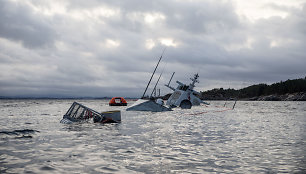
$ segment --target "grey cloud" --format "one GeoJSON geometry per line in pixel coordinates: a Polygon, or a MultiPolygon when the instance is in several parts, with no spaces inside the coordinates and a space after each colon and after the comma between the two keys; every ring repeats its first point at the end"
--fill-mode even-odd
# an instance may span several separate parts
{"type": "Polygon", "coordinates": [[[4,0],[0,0],[0,37],[6,38],[12,40],[21,41],[26,47],[33,48],[41,47],[45,46],[52,45],[56,35],[53,28],[48,23],[48,19],[44,18],[37,14],[33,13],[29,7],[24,4],[20,2],[15,2],[4,0]]]}
{"type": "MultiPolygon", "coordinates": [[[[139,0],[127,1],[100,1],[96,0],[84,1],[65,1],[67,13],[77,12],[81,10],[91,10],[100,6],[104,6],[121,9],[119,16],[110,17],[100,16],[94,18],[87,16],[82,19],[75,19],[69,15],[55,14],[53,16],[35,15],[30,6],[25,4],[2,0],[0,8],[0,28],[0,37],[10,40],[0,39],[1,44],[11,43],[5,47],[0,45],[0,61],[3,71],[10,72],[15,76],[4,75],[0,76],[0,95],[51,95],[74,96],[110,96],[117,95],[137,97],[141,95],[162,51],[165,46],[159,42],[158,38],[172,38],[177,45],[176,47],[167,47],[163,60],[157,71],[158,76],[167,63],[161,84],[166,83],[172,72],[177,72],[173,80],[178,80],[189,83],[189,79],[194,73],[199,72],[201,83],[197,85],[200,91],[212,86],[224,85],[222,87],[241,87],[241,84],[266,83],[300,77],[305,74],[304,66],[306,59],[305,55],[306,27],[305,6],[301,9],[284,8],[289,15],[285,18],[273,17],[256,21],[252,23],[238,17],[232,4],[216,1],[198,1],[194,2],[184,1],[152,1],[148,2],[139,0]],[[139,20],[130,20],[129,15],[140,12],[145,13],[162,13],[166,18],[153,25],[146,24],[142,15],[139,20]],[[120,42],[118,47],[109,48],[105,45],[107,38],[120,42]],[[49,68],[39,73],[30,71],[28,65],[49,68]],[[147,50],[145,43],[147,39],[152,39],[155,43],[155,47],[147,50]],[[16,44],[21,41],[25,47],[16,44]],[[54,47],[44,47],[54,43],[54,47]],[[28,69],[22,71],[22,66],[28,69]],[[271,47],[273,40],[275,45],[271,47]]],[[[37,1],[32,1],[37,8],[50,6],[49,2],[37,1]]],[[[169,92],[160,86],[164,92],[169,92]]],[[[155,76],[153,83],[157,80],[155,76]]]]}
{"type": "Polygon", "coordinates": [[[170,8],[170,11],[165,10],[164,12],[167,14],[167,20],[169,27],[176,29],[181,29],[185,30],[189,33],[198,34],[205,33],[209,34],[212,33],[221,32],[234,29],[238,27],[239,23],[237,15],[233,12],[233,8],[231,4],[215,3],[209,2],[202,2],[188,3],[184,2],[176,3],[170,8]]]}

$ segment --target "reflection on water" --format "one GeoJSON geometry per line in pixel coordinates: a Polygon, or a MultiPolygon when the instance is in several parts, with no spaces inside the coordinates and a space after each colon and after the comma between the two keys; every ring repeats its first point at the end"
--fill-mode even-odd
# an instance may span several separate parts
{"type": "MultiPolygon", "coordinates": [[[[285,172],[294,173],[306,173],[306,136],[305,132],[306,126],[306,102],[238,102],[234,111],[223,108],[224,102],[214,102],[208,107],[202,106],[194,107],[190,110],[175,109],[174,111],[158,113],[125,111],[123,107],[110,107],[107,100],[84,100],[78,101],[98,111],[122,109],[122,122],[118,124],[103,124],[89,122],[70,124],[60,124],[59,122],[73,101],[67,100],[1,100],[0,107],[0,173],[140,173],[208,173],[212,172],[221,173],[280,173],[285,172]]],[[[227,107],[231,107],[233,103],[227,102],[227,107]]]]}

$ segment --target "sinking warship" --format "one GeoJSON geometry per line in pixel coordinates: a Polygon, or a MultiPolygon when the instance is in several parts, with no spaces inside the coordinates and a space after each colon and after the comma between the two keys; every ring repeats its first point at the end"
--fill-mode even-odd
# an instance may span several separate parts
{"type": "Polygon", "coordinates": [[[168,84],[166,85],[164,85],[174,91],[167,101],[166,105],[170,106],[171,107],[180,107],[183,109],[189,109],[193,106],[196,106],[201,104],[202,102],[202,100],[196,96],[200,96],[200,93],[194,90],[195,84],[195,83],[199,83],[198,78],[199,77],[198,73],[196,74],[195,74],[193,78],[189,78],[193,81],[188,85],[184,84],[178,81],[175,82],[179,84],[178,85],[176,89],[170,86],[170,82],[173,76],[173,74],[168,84]]]}
{"type": "Polygon", "coordinates": [[[163,105],[164,104],[158,103],[154,100],[146,99],[138,99],[135,103],[126,109],[126,111],[147,111],[156,112],[171,111],[172,109],[163,105]]]}
{"type": "Polygon", "coordinates": [[[194,105],[201,105],[199,104],[203,102],[195,95],[199,95],[199,93],[193,89],[195,87],[195,83],[199,83],[198,79],[199,75],[195,73],[194,78],[191,78],[192,82],[190,85],[186,85],[178,81],[176,82],[179,84],[177,88],[176,89],[170,86],[169,86],[174,74],[175,73],[173,73],[169,82],[166,86],[174,91],[173,93],[167,101],[166,106],[161,99],[154,100],[152,96],[154,90],[156,90],[156,87],[162,74],[163,73],[161,73],[149,98],[145,98],[145,95],[149,85],[163,56],[164,50],[153,72],[141,99],[137,100],[134,104],[126,109],[128,111],[150,111],[154,112],[171,111],[173,107],[180,107],[183,109],[189,109],[194,105]]]}

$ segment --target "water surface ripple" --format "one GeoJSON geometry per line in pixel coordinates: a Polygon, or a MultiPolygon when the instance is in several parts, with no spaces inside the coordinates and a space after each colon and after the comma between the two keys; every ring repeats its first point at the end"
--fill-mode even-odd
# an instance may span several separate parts
{"type": "MultiPolygon", "coordinates": [[[[306,102],[238,102],[234,111],[223,107],[224,101],[214,102],[208,107],[202,106],[194,107],[190,110],[175,109],[174,111],[157,113],[145,112],[124,111],[125,107],[110,107],[107,100],[78,100],[83,104],[98,111],[104,111],[118,109],[122,110],[122,123],[116,124],[97,124],[93,122],[69,124],[60,124],[59,122],[72,103],[72,100],[1,100],[0,107],[0,173],[306,173],[306,102]]],[[[233,103],[227,101],[227,107],[231,107],[233,103]]]]}

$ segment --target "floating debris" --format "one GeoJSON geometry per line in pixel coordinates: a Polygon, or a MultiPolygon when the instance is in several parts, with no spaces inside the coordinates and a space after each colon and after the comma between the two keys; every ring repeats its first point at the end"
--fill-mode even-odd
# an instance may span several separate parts
{"type": "Polygon", "coordinates": [[[104,117],[94,117],[93,121],[95,122],[108,123],[116,123],[121,121],[121,114],[120,110],[113,110],[115,111],[110,111],[102,112],[102,116],[104,117]]]}
{"type": "Polygon", "coordinates": [[[60,123],[69,124],[75,122],[88,121],[92,119],[94,123],[98,122],[103,123],[117,123],[121,121],[121,113],[119,110],[113,111],[109,111],[100,113],[81,104],[76,102],[74,102],[71,106],[67,112],[63,117],[63,118],[60,122],[60,123]]]}

